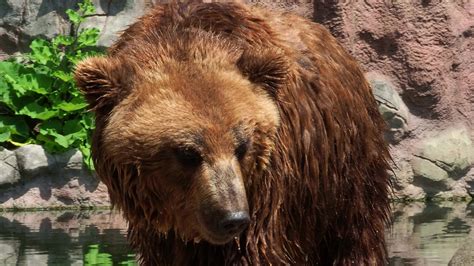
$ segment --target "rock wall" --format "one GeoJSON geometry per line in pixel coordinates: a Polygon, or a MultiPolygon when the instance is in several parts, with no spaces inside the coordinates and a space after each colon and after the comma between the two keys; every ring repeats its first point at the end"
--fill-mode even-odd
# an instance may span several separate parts
{"type": "MultiPolygon", "coordinates": [[[[382,114],[387,122],[386,138],[390,142],[394,165],[393,178],[395,199],[457,198],[470,198],[474,193],[474,84],[474,1],[423,1],[416,3],[401,1],[358,1],[348,4],[343,1],[323,0],[288,0],[280,1],[258,0],[242,1],[296,12],[326,26],[361,64],[372,86],[382,114]]],[[[68,33],[70,28],[66,20],[65,10],[76,5],[77,1],[61,1],[27,0],[5,1],[0,0],[0,60],[17,52],[25,51],[33,38],[41,37],[49,38],[58,33],[68,33]]],[[[162,0],[95,0],[97,15],[89,17],[83,26],[94,26],[101,29],[100,45],[106,47],[114,41],[118,33],[130,24],[148,8],[162,0]]],[[[17,193],[26,192],[25,187],[30,183],[31,190],[42,182],[53,182],[43,175],[42,179],[32,179],[10,167],[8,172],[0,172],[0,179],[9,180],[0,186],[1,191],[8,187],[10,195],[18,201],[22,196],[14,196],[15,187],[6,183],[22,184],[17,193]]],[[[14,165],[18,157],[12,156],[13,152],[3,150],[0,154],[4,165],[14,165]]],[[[4,194],[0,194],[0,206],[25,206],[8,200],[4,194]]],[[[45,204],[49,202],[64,203],[60,200],[39,200],[45,204]]],[[[67,202],[74,203],[87,200],[77,198],[67,202]]],[[[41,197],[41,192],[34,192],[41,197]]]]}
{"type": "Polygon", "coordinates": [[[0,147],[0,208],[13,209],[38,208],[65,207],[69,206],[84,207],[111,206],[110,205],[106,186],[102,183],[88,170],[83,166],[82,155],[79,150],[72,150],[62,154],[57,154],[53,155],[48,153],[39,145],[27,145],[12,151],[0,147]]]}
{"type": "Polygon", "coordinates": [[[474,194],[474,144],[474,44],[473,40],[474,24],[474,1],[356,1],[348,5],[341,1],[316,0],[314,4],[314,19],[328,28],[356,58],[367,72],[367,76],[372,85],[382,113],[388,123],[387,138],[391,144],[391,149],[395,164],[394,170],[395,196],[399,198],[421,199],[426,197],[443,198],[469,197],[474,194]]]}
{"type": "MultiPolygon", "coordinates": [[[[76,8],[79,0],[71,0],[67,1],[55,0],[46,1],[44,0],[16,0],[10,1],[0,0],[0,59],[19,51],[21,52],[28,50],[29,45],[32,40],[39,37],[44,38],[51,38],[58,34],[68,34],[71,30],[70,25],[67,21],[66,9],[76,8]]],[[[154,0],[94,0],[97,15],[90,16],[83,26],[94,26],[101,30],[99,45],[105,47],[110,45],[116,36],[117,32],[125,29],[127,25],[132,23],[135,18],[143,14],[144,10],[158,1],[154,0]]]]}

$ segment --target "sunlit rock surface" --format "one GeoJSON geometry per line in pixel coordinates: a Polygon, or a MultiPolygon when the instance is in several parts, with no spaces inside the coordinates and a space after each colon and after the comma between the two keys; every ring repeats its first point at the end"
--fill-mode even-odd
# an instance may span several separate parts
{"type": "MultiPolygon", "coordinates": [[[[101,206],[110,206],[107,190],[104,184],[100,182],[94,174],[84,167],[82,160],[82,154],[77,150],[73,150],[60,154],[50,154],[38,145],[27,145],[13,151],[11,156],[17,159],[16,169],[18,169],[18,174],[21,178],[16,181],[14,172],[5,180],[15,180],[14,182],[0,184],[0,209],[5,208],[21,209],[30,208],[84,207],[101,206]]],[[[0,177],[9,173],[3,172],[0,177]]]]}

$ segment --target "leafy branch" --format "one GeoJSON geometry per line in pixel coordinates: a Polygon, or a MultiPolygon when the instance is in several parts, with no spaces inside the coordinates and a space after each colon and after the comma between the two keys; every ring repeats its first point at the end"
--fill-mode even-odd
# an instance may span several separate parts
{"type": "Polygon", "coordinates": [[[84,156],[84,162],[89,168],[93,169],[90,152],[90,138],[91,132],[94,128],[94,121],[92,113],[86,111],[87,104],[75,85],[73,77],[73,70],[76,63],[85,58],[101,53],[97,46],[100,31],[96,28],[82,28],[81,25],[85,18],[95,14],[96,10],[91,0],[85,0],[77,5],[79,7],[77,11],[70,9],[66,11],[71,25],[71,33],[67,35],[58,35],[51,40],[35,39],[30,45],[31,51],[26,54],[0,62],[0,145],[8,148],[33,143],[42,145],[50,152],[62,152],[74,148],[80,149],[84,156]]]}

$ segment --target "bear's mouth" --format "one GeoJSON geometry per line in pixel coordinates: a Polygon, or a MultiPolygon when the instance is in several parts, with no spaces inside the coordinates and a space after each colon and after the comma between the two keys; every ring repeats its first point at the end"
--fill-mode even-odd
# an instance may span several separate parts
{"type": "MultiPolygon", "coordinates": [[[[211,232],[205,232],[208,231],[204,229],[201,232],[202,239],[210,243],[211,244],[218,245],[222,245],[226,244],[230,242],[240,235],[240,231],[238,235],[228,235],[222,236],[210,233],[211,232]]],[[[201,238],[199,237],[195,237],[194,240],[195,243],[199,243],[201,240],[201,238]]]]}
{"type": "MultiPolygon", "coordinates": [[[[212,244],[217,245],[223,245],[230,242],[241,234],[247,227],[250,221],[247,212],[240,212],[227,215],[227,217],[233,217],[233,223],[226,222],[227,220],[213,216],[209,217],[203,217],[200,215],[198,215],[198,231],[200,234],[201,238],[212,244]],[[238,219],[238,223],[234,222],[238,219]]],[[[199,241],[195,237],[193,241],[199,241]]]]}

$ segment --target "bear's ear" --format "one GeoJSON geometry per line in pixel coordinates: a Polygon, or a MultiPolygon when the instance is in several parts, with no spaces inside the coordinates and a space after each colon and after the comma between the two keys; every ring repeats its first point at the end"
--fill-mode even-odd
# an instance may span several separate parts
{"type": "Polygon", "coordinates": [[[76,67],[74,75],[75,75],[76,84],[84,95],[89,104],[90,109],[96,112],[106,109],[108,107],[114,106],[124,88],[125,83],[124,80],[131,75],[121,63],[119,59],[100,57],[92,57],[80,62],[76,67]]]}
{"type": "Polygon", "coordinates": [[[258,84],[264,88],[272,97],[276,98],[279,88],[285,84],[287,80],[289,71],[289,63],[287,58],[281,50],[273,49],[263,48],[261,49],[249,49],[244,51],[238,60],[237,65],[241,72],[253,83],[258,84]]]}

